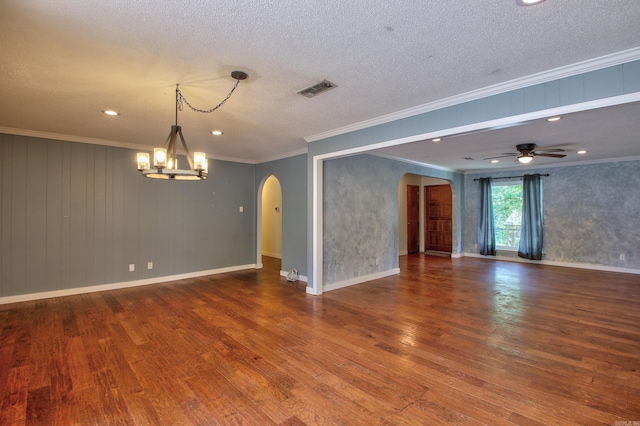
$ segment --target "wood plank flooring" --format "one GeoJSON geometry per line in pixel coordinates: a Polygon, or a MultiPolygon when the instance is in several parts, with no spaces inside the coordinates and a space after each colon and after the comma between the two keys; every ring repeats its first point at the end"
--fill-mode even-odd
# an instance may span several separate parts
{"type": "Polygon", "coordinates": [[[640,425],[640,276],[468,258],[458,259],[420,255],[401,256],[401,274],[313,297],[305,293],[303,283],[290,283],[278,275],[279,263],[265,258],[265,270],[237,272],[156,285],[0,306],[0,425],[240,425],[385,425],[450,424],[519,425],[640,425]]]}

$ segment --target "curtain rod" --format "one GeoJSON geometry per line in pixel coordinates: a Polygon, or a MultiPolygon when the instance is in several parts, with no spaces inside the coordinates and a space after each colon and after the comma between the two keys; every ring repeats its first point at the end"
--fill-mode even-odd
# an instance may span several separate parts
{"type": "MultiPolygon", "coordinates": [[[[513,179],[517,179],[516,178],[522,179],[524,177],[522,176],[508,176],[506,177],[500,177],[492,178],[492,180],[513,179]]],[[[540,176],[544,177],[548,177],[550,175],[548,174],[540,174],[540,176]]],[[[481,179],[477,178],[473,180],[475,181],[479,181],[481,179]]]]}

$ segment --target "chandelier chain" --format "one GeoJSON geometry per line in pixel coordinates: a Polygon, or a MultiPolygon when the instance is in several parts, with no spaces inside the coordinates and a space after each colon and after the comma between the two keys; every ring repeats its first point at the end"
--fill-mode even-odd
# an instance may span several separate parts
{"type": "Polygon", "coordinates": [[[177,106],[178,110],[183,111],[183,102],[192,110],[196,112],[205,113],[212,113],[226,103],[226,102],[231,96],[237,87],[241,79],[237,79],[235,84],[224,100],[222,100],[219,104],[212,108],[207,110],[199,109],[192,106],[184,96],[178,86],[177,93],[178,91],[177,106]]]}

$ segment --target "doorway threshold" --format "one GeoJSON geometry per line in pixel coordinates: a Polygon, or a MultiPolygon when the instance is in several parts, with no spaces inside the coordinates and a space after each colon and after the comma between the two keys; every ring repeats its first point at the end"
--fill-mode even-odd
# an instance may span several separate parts
{"type": "Polygon", "coordinates": [[[451,253],[449,252],[435,251],[431,250],[427,250],[423,253],[427,255],[446,257],[451,257],[451,253]]]}

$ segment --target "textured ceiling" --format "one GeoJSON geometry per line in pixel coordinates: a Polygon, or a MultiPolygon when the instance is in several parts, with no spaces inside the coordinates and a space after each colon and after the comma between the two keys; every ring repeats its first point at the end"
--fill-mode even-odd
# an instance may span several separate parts
{"type": "MultiPolygon", "coordinates": [[[[303,138],[474,90],[640,46],[640,7],[637,0],[592,0],[570,1],[549,0],[537,6],[520,7],[512,0],[453,2],[357,0],[295,1],[180,1],[0,0],[0,88],[0,128],[53,134],[131,147],[162,145],[174,120],[175,83],[179,83],[184,96],[197,108],[209,109],[223,99],[234,84],[230,71],[241,70],[250,74],[227,103],[215,113],[205,115],[185,110],[178,115],[190,150],[202,150],[212,157],[257,162],[304,151],[307,145],[303,138]],[[311,99],[296,95],[297,91],[327,78],[339,87],[311,99]],[[113,108],[122,115],[108,118],[100,111],[113,108]],[[217,127],[226,133],[217,139],[209,133],[217,127]]],[[[454,161],[444,158],[452,152],[416,160],[460,170],[479,168],[459,161],[460,155],[482,157],[485,152],[507,152],[527,137],[520,126],[509,129],[509,138],[500,147],[481,138],[462,144],[469,136],[461,137],[454,161]]],[[[637,136],[630,155],[640,155],[637,136]]],[[[620,150],[607,156],[620,156],[620,150]]]]}

